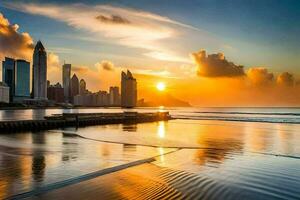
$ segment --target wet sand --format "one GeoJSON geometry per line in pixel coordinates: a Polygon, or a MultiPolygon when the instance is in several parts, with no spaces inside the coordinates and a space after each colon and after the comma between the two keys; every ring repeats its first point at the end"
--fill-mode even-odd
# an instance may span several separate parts
{"type": "Polygon", "coordinates": [[[183,150],[163,156],[158,157],[156,161],[131,167],[115,172],[87,180],[83,181],[64,187],[28,197],[28,199],[298,199],[300,195],[299,186],[300,186],[299,179],[299,171],[298,167],[299,161],[296,159],[283,158],[279,163],[275,156],[257,155],[250,154],[229,163],[228,166],[218,166],[222,163],[210,163],[201,169],[193,166],[199,161],[191,160],[186,155],[197,153],[205,153],[192,150],[183,150]],[[291,172],[278,173],[280,166],[280,162],[285,162],[291,172]],[[247,157],[258,157],[259,161],[259,168],[250,161],[247,157]],[[271,173],[266,171],[267,167],[269,169],[277,169],[277,172],[271,173]],[[209,173],[204,169],[210,168],[209,173]],[[187,158],[179,162],[181,158],[187,158]],[[236,165],[239,162],[241,166],[236,165]]]}
{"type": "Polygon", "coordinates": [[[163,199],[161,198],[170,199],[183,199],[183,194],[179,191],[168,184],[163,178],[164,171],[158,166],[151,164],[144,164],[139,166],[133,167],[96,178],[59,189],[39,195],[28,198],[29,199],[99,199],[163,199]]]}
{"type": "Polygon", "coordinates": [[[34,133],[25,133],[0,136],[0,198],[17,197],[16,195],[41,188],[49,188],[39,193],[31,193],[27,198],[66,199],[113,199],[153,199],[157,198],[192,199],[299,199],[300,195],[300,142],[299,125],[292,124],[259,123],[183,120],[173,120],[168,122],[98,126],[75,129],[49,131],[34,133]],[[121,169],[114,171],[110,169],[134,162],[158,156],[155,161],[121,169]],[[108,169],[107,173],[82,179],[83,175],[108,169]],[[72,184],[58,184],[69,180],[73,180],[72,184]],[[170,146],[178,148],[169,149],[170,146]]]}

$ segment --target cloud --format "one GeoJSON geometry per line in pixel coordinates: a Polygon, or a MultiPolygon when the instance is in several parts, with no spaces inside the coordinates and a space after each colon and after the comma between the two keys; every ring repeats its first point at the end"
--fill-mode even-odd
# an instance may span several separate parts
{"type": "Polygon", "coordinates": [[[72,72],[75,73],[85,73],[90,70],[89,67],[85,66],[72,66],[72,72]]]}
{"type": "Polygon", "coordinates": [[[108,71],[113,71],[115,67],[113,63],[110,61],[104,60],[102,61],[100,62],[102,63],[97,63],[96,62],[95,67],[100,70],[101,68],[108,71]]]}
{"type": "Polygon", "coordinates": [[[279,85],[288,86],[293,86],[295,82],[294,79],[293,75],[288,72],[285,72],[281,73],[279,76],[278,74],[277,80],[276,80],[279,85]]]}
{"type": "Polygon", "coordinates": [[[170,52],[154,51],[146,53],[144,55],[160,60],[164,61],[168,61],[184,63],[191,63],[191,62],[188,58],[182,57],[178,55],[175,55],[170,52]]]}
{"type": "Polygon", "coordinates": [[[102,22],[107,23],[123,24],[129,24],[130,22],[130,21],[120,16],[116,15],[104,16],[105,15],[100,15],[96,17],[96,19],[102,22]]]}
{"type": "Polygon", "coordinates": [[[10,24],[10,23],[0,12],[0,59],[2,59],[6,56],[31,60],[33,48],[33,40],[31,36],[27,33],[20,33],[18,32],[19,26],[16,24],[10,24]]]}
{"type": "Polygon", "coordinates": [[[268,85],[272,83],[274,79],[274,77],[273,73],[269,73],[268,70],[268,69],[260,67],[253,67],[255,68],[250,68],[247,72],[247,77],[250,79],[251,83],[257,86],[264,86],[268,85]]]}
{"type": "MultiPolygon", "coordinates": [[[[72,27],[94,34],[95,38],[102,39],[102,37],[106,38],[106,41],[133,48],[139,48],[145,50],[145,55],[157,59],[163,58],[152,52],[159,52],[166,55],[173,51],[168,48],[168,44],[165,44],[161,41],[166,40],[173,39],[180,35],[182,29],[187,29],[200,31],[198,29],[189,25],[173,20],[169,18],[145,11],[106,5],[98,5],[90,6],[83,4],[71,4],[67,5],[61,4],[44,4],[32,3],[11,2],[5,3],[5,7],[32,14],[45,16],[65,23],[72,27]]],[[[164,60],[168,59],[173,62],[174,56],[163,56],[164,60]]],[[[178,57],[175,62],[180,59],[178,57]]]]}
{"type": "Polygon", "coordinates": [[[47,56],[47,79],[51,81],[51,83],[61,82],[62,80],[62,78],[60,74],[62,74],[62,67],[60,63],[59,56],[55,54],[50,52],[47,56]]]}
{"type": "Polygon", "coordinates": [[[192,53],[191,56],[193,59],[198,68],[196,73],[200,76],[207,77],[231,77],[244,76],[245,74],[243,66],[234,64],[233,62],[229,62],[222,53],[206,55],[206,51],[205,50],[201,50],[198,52],[192,53]]]}
{"type": "Polygon", "coordinates": [[[100,90],[107,90],[111,86],[119,85],[120,83],[120,75],[122,70],[123,69],[118,67],[114,67],[113,63],[109,61],[105,60],[100,63],[96,63],[95,67],[81,66],[72,66],[72,77],[74,73],[75,73],[79,79],[83,79],[85,80],[87,84],[87,88],[91,91],[96,92],[100,90]]]}

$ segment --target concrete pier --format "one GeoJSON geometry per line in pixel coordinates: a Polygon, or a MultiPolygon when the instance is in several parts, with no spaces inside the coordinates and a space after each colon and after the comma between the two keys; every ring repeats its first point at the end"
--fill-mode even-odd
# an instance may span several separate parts
{"type": "Polygon", "coordinates": [[[167,120],[172,119],[168,112],[141,113],[135,112],[124,112],[122,113],[66,113],[47,116],[42,120],[30,120],[8,121],[0,121],[0,134],[4,134],[9,132],[13,132],[34,131],[52,129],[68,127],[78,127],[94,125],[108,124],[129,123],[138,123],[158,121],[167,120]]]}

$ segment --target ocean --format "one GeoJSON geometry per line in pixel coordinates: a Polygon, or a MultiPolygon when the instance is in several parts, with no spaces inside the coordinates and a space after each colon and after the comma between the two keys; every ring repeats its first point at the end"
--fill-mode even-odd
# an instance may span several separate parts
{"type": "MultiPolygon", "coordinates": [[[[70,198],[91,197],[99,194],[109,199],[122,197],[127,199],[138,198],[158,199],[163,198],[172,199],[300,199],[300,108],[164,108],[145,108],[133,109],[134,111],[143,112],[168,110],[175,120],[136,124],[124,124],[104,125],[43,131],[8,134],[2,133],[0,137],[0,198],[17,197],[32,197],[37,188],[43,188],[45,192],[39,193],[37,197],[54,198],[63,195],[70,198]],[[85,176],[91,173],[97,173],[101,175],[89,179],[85,176]],[[143,162],[143,160],[152,158],[151,162],[143,162]],[[138,160],[139,164],[131,164],[138,160]],[[84,190],[75,189],[89,187],[84,190]],[[72,194],[67,192],[72,189],[72,194]]],[[[114,108],[92,108],[67,110],[59,109],[21,110],[0,110],[0,120],[42,119],[45,115],[58,114],[64,112],[119,112],[125,110],[114,108]]]]}

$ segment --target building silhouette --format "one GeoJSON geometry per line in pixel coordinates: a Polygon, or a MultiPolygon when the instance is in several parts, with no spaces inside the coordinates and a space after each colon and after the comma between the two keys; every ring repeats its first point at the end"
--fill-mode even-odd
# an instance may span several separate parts
{"type": "Polygon", "coordinates": [[[5,59],[6,60],[2,61],[2,79],[3,83],[5,83],[9,88],[9,97],[10,103],[13,99],[14,89],[14,77],[15,71],[14,73],[15,65],[15,60],[12,58],[5,57],[5,59]]]}
{"type": "Polygon", "coordinates": [[[12,58],[5,57],[5,61],[2,62],[2,77],[3,83],[5,83],[9,88],[10,98],[10,102],[22,102],[23,99],[28,99],[30,96],[30,63],[24,60],[20,59],[16,60],[12,58]]]}
{"type": "Polygon", "coordinates": [[[74,105],[79,106],[109,106],[109,94],[105,91],[99,91],[95,93],[87,92],[83,95],[76,95],[74,98],[74,105]]]}
{"type": "Polygon", "coordinates": [[[16,60],[15,64],[14,75],[14,92],[13,101],[16,102],[21,102],[25,99],[31,98],[30,97],[30,63],[24,60],[18,59],[20,60],[16,60]]]}
{"type": "Polygon", "coordinates": [[[127,71],[127,75],[126,73],[122,71],[121,76],[121,106],[124,107],[131,108],[136,106],[137,100],[137,84],[136,80],[132,75],[132,74],[128,69],[127,71]]]}
{"type": "Polygon", "coordinates": [[[120,98],[119,87],[110,87],[109,92],[109,105],[112,106],[119,106],[120,104],[120,98]]]}
{"type": "Polygon", "coordinates": [[[77,74],[74,74],[71,79],[70,86],[70,99],[73,104],[74,100],[74,97],[79,94],[79,80],[77,76],[75,75],[77,74]]]}
{"type": "Polygon", "coordinates": [[[70,101],[69,97],[70,99],[70,85],[71,69],[71,64],[64,64],[63,67],[62,79],[64,92],[64,100],[65,102],[69,102],[70,101]]]}
{"type": "Polygon", "coordinates": [[[50,85],[47,89],[47,95],[48,99],[53,101],[57,103],[61,103],[65,101],[64,94],[64,89],[61,85],[60,83],[56,83],[55,85],[50,85]]]}
{"type": "Polygon", "coordinates": [[[8,103],[10,102],[9,99],[9,92],[10,88],[5,84],[6,83],[0,82],[0,102],[8,103]]]}
{"type": "Polygon", "coordinates": [[[32,87],[32,96],[34,99],[41,100],[47,100],[47,54],[45,49],[41,41],[38,41],[35,47],[33,55],[33,67],[32,72],[33,70],[32,87]]]}
{"type": "Polygon", "coordinates": [[[79,93],[80,95],[84,95],[87,91],[86,90],[86,83],[84,79],[81,79],[80,82],[80,86],[79,93]]]}

